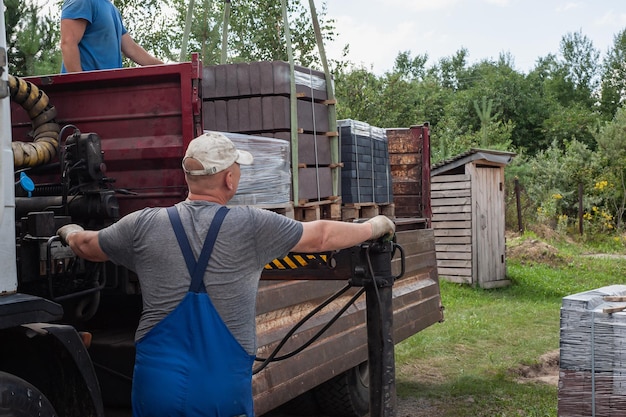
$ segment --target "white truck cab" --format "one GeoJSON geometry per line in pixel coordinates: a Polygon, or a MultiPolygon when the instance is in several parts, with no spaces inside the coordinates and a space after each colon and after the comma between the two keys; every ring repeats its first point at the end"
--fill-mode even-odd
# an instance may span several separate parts
{"type": "Polygon", "coordinates": [[[13,155],[11,147],[12,138],[11,133],[10,102],[8,83],[8,62],[6,46],[6,36],[4,16],[4,2],[0,15],[0,144],[1,148],[0,165],[0,195],[2,210],[0,214],[0,264],[2,268],[0,275],[0,295],[17,292],[17,273],[15,259],[16,255],[15,238],[15,225],[14,221],[15,211],[15,203],[13,177],[13,155]]]}

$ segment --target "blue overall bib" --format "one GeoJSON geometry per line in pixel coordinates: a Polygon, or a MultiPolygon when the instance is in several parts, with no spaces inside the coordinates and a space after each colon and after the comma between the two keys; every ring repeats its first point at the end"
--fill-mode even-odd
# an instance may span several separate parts
{"type": "Polygon", "coordinates": [[[255,357],[248,354],[233,336],[215,309],[206,291],[203,279],[219,229],[228,210],[225,206],[219,209],[210,227],[197,263],[176,209],[170,206],[168,213],[192,279],[189,291],[177,307],[151,330],[136,345],[136,356],[132,392],[133,417],[212,417],[253,416],[252,379],[252,366],[255,357]]]}

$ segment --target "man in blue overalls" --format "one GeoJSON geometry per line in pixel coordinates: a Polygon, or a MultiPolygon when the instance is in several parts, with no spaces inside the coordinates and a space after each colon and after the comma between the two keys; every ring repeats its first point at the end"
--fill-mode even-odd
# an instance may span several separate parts
{"type": "Polygon", "coordinates": [[[100,231],[84,231],[81,226],[73,224],[62,227],[57,233],[77,255],[92,261],[110,260],[137,273],[142,290],[143,311],[136,335],[137,350],[132,393],[133,413],[135,417],[184,416],[194,417],[254,415],[251,383],[253,362],[256,350],[255,305],[259,279],[264,266],[273,259],[286,256],[289,252],[314,253],[341,249],[394,233],[396,225],[385,216],[377,216],[362,224],[324,220],[300,222],[272,212],[251,207],[238,206],[228,209],[225,205],[236,193],[240,177],[240,164],[252,164],[252,154],[237,149],[229,139],[217,132],[208,132],[190,142],[182,163],[189,192],[187,199],[169,208],[149,208],[129,214],[113,225],[100,231]]]}

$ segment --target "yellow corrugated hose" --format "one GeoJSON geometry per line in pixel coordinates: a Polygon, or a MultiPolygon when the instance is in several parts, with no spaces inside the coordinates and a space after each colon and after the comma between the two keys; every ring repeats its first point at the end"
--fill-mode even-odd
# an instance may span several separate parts
{"type": "Polygon", "coordinates": [[[27,167],[33,167],[48,163],[57,155],[60,126],[54,120],[57,114],[55,107],[50,105],[48,96],[35,85],[18,77],[9,74],[8,78],[10,94],[13,101],[22,106],[31,118],[33,142],[12,141],[12,147],[14,158],[14,165],[16,169],[27,167]]]}

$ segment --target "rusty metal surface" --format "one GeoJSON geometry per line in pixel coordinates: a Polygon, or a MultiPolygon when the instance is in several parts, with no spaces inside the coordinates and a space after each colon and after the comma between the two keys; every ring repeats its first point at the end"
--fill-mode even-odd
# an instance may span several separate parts
{"type": "MultiPolygon", "coordinates": [[[[95,132],[101,137],[107,176],[115,179],[114,188],[128,190],[127,194],[119,194],[120,211],[122,215],[147,206],[165,206],[174,204],[186,196],[186,186],[180,164],[188,143],[202,131],[198,88],[202,67],[196,56],[193,61],[184,63],[31,77],[24,78],[46,92],[57,111],[56,121],[61,125],[72,124],[84,133],[95,132]]],[[[12,104],[13,140],[28,141],[31,122],[24,110],[12,104]]],[[[56,175],[50,178],[33,174],[32,178],[37,184],[57,181],[56,175]]]]}
{"type": "Polygon", "coordinates": [[[396,217],[422,217],[430,219],[431,215],[430,200],[430,140],[428,123],[400,129],[386,129],[389,149],[391,170],[393,182],[393,189],[396,217]]]}

